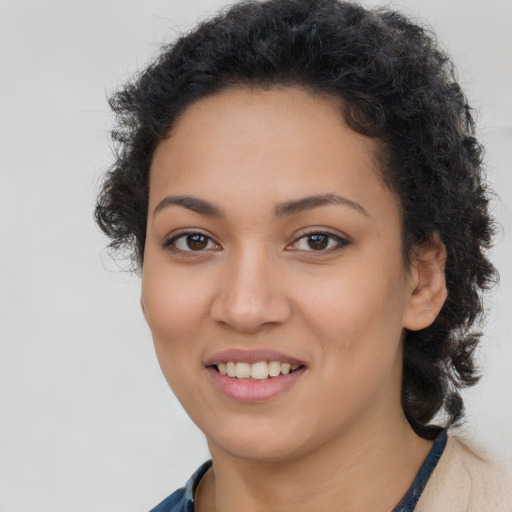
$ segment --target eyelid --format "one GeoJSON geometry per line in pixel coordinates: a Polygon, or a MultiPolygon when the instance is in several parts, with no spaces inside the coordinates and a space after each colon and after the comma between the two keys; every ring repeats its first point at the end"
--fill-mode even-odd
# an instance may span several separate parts
{"type": "Polygon", "coordinates": [[[198,228],[184,228],[172,233],[163,240],[162,247],[167,250],[185,255],[199,254],[211,251],[212,249],[206,249],[194,251],[192,250],[185,250],[177,248],[173,244],[180,238],[192,235],[199,235],[203,236],[215,244],[216,247],[213,250],[217,250],[221,248],[220,244],[208,233],[198,228]]]}
{"type": "Polygon", "coordinates": [[[300,249],[295,249],[299,251],[321,255],[337,251],[352,243],[348,237],[339,233],[334,233],[328,229],[319,227],[312,227],[307,229],[294,238],[294,240],[291,244],[287,245],[286,249],[292,248],[294,246],[301,240],[306,237],[314,235],[324,235],[338,242],[336,246],[321,250],[316,250],[312,249],[308,250],[300,249]]]}
{"type": "MultiPolygon", "coordinates": [[[[334,252],[352,243],[348,237],[339,233],[334,233],[328,229],[319,227],[311,227],[305,229],[299,234],[295,236],[294,241],[286,246],[286,250],[296,250],[309,253],[316,253],[320,255],[334,252]],[[323,235],[337,241],[336,246],[325,249],[316,250],[292,249],[301,239],[314,235],[323,235]]],[[[222,248],[221,246],[211,235],[199,228],[183,228],[167,236],[163,242],[162,247],[167,250],[185,255],[197,255],[214,250],[218,250],[222,248]],[[176,240],[189,235],[199,235],[203,236],[217,246],[213,249],[191,250],[185,250],[174,247],[176,240]]]]}

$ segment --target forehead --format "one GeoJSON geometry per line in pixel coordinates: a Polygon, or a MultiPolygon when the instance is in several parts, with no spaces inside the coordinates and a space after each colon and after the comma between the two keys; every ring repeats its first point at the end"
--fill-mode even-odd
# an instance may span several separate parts
{"type": "Polygon", "coordinates": [[[277,202],[309,193],[349,192],[355,200],[375,200],[376,195],[390,192],[383,182],[378,164],[379,147],[376,142],[353,131],[344,122],[341,100],[330,96],[321,96],[297,87],[268,89],[250,88],[231,89],[200,100],[188,107],[177,121],[169,135],[156,149],[151,167],[150,192],[150,208],[168,192],[208,196],[215,194],[221,201],[232,202],[236,196],[255,197],[260,192],[277,202]]]}

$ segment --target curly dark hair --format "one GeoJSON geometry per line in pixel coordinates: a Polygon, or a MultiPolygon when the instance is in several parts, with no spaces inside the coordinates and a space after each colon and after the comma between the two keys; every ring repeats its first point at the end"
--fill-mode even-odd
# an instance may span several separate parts
{"type": "Polygon", "coordinates": [[[428,242],[437,233],[447,249],[446,274],[448,297],[434,324],[419,331],[406,331],[404,338],[402,408],[413,429],[421,436],[432,440],[441,428],[451,426],[462,419],[464,410],[460,390],[477,382],[479,377],[473,356],[481,335],[475,330],[483,316],[482,293],[497,281],[497,272],[486,256],[495,232],[489,205],[491,194],[484,181],[481,146],[476,139],[471,109],[457,82],[452,64],[446,53],[439,49],[432,33],[401,14],[385,9],[368,10],[357,4],[333,0],[270,0],[239,2],[162,49],[158,59],[111,97],[110,102],[118,123],[113,138],[117,150],[115,162],[106,175],[95,210],[96,223],[111,239],[111,249],[128,248],[137,268],[142,268],[147,223],[149,170],[155,148],[167,136],[181,113],[195,101],[231,87],[248,86],[266,88],[297,85],[315,94],[335,96],[342,100],[344,119],[352,129],[378,141],[382,147],[381,164],[384,181],[401,202],[404,264],[409,265],[414,247],[428,242]]]}

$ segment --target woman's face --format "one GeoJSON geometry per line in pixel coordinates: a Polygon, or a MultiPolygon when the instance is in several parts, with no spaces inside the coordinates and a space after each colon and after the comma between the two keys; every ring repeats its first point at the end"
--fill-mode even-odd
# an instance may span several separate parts
{"type": "Polygon", "coordinates": [[[142,306],[154,339],[157,356],[165,377],[186,411],[207,437],[211,446],[242,458],[283,461],[335,441],[350,431],[379,428],[400,414],[401,338],[414,285],[402,262],[399,205],[393,193],[383,184],[376,162],[376,144],[343,125],[338,100],[318,97],[296,87],[277,90],[235,89],[199,101],[186,110],[167,139],[157,147],[151,167],[149,211],[142,284],[142,306]]]}

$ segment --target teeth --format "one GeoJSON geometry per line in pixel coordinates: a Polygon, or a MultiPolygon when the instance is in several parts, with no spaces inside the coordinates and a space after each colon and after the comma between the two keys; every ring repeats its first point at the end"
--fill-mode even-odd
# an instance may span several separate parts
{"type": "Polygon", "coordinates": [[[230,361],[226,364],[226,368],[227,374],[229,377],[236,377],[236,363],[230,361]]]}
{"type": "Polygon", "coordinates": [[[250,378],[251,376],[251,365],[247,363],[243,363],[239,362],[240,363],[236,363],[236,377],[239,379],[250,378]]]}
{"type": "Polygon", "coordinates": [[[280,374],[281,370],[281,363],[278,361],[271,361],[269,364],[269,375],[273,377],[277,376],[280,374]]]}
{"type": "Polygon", "coordinates": [[[289,363],[283,363],[282,362],[280,370],[282,372],[280,373],[287,374],[290,372],[291,366],[289,363]]]}
{"type": "Polygon", "coordinates": [[[269,374],[268,368],[268,364],[265,362],[258,362],[251,365],[251,377],[254,379],[260,380],[267,379],[269,374]]]}
{"type": "Polygon", "coordinates": [[[285,375],[298,369],[300,365],[291,365],[288,363],[282,363],[278,361],[269,361],[271,362],[262,361],[251,364],[249,363],[229,361],[225,363],[219,363],[217,366],[218,371],[223,375],[240,379],[245,379],[264,380],[270,377],[276,377],[281,374],[285,375]]]}

